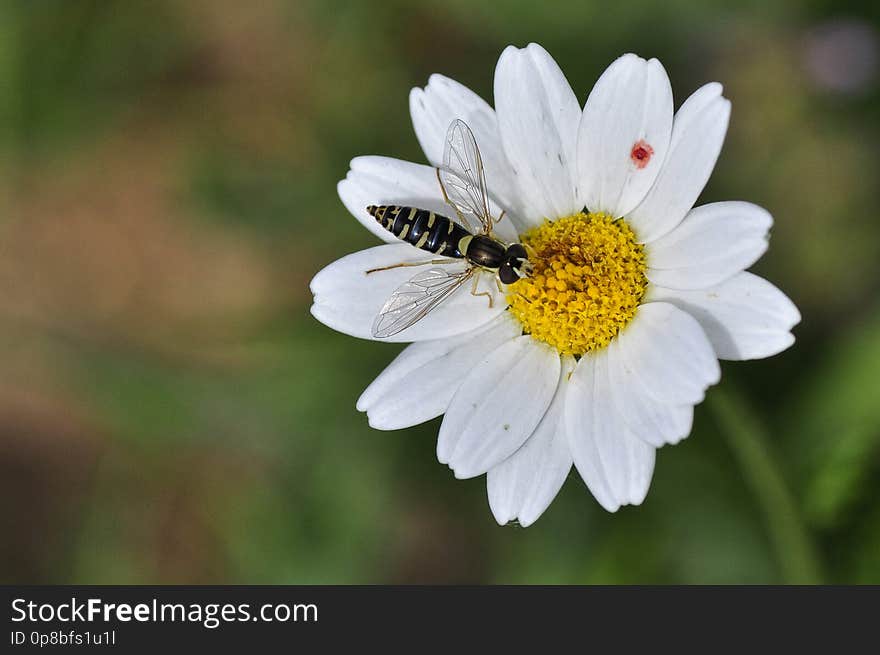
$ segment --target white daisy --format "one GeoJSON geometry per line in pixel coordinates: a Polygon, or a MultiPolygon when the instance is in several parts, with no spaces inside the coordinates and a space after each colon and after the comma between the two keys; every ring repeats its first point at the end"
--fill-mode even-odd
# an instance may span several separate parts
{"type": "Polygon", "coordinates": [[[393,291],[413,275],[414,268],[394,268],[368,276],[367,270],[425,260],[425,253],[394,237],[366,211],[368,205],[387,204],[421,207],[450,217],[433,167],[441,166],[447,127],[458,117],[471,126],[481,151],[495,216],[507,212],[495,232],[503,241],[528,243],[535,273],[500,292],[484,285],[496,297],[492,305],[463,287],[422,320],[387,340],[412,342],[365,391],[356,404],[376,429],[401,429],[443,415],[436,455],[462,479],[487,474],[489,504],[498,523],[532,524],[550,504],[574,465],[599,503],[609,511],[644,501],[653,472],[656,448],[682,440],[691,430],[693,408],[720,376],[718,359],[739,360],[767,357],[790,347],[800,315],[790,300],[769,282],[746,271],[765,251],[772,218],[763,208],[744,202],[719,202],[692,208],[716,162],[727,128],[731,105],[716,82],[701,87],[674,113],[670,82],[660,62],[628,54],[615,61],[598,80],[583,109],[559,67],[545,50],[534,43],[523,49],[506,48],[494,73],[495,110],[469,89],[439,74],[409,95],[414,128],[431,166],[374,156],[356,158],[337,190],[347,209],[385,244],[346,256],[320,271],[311,282],[314,317],[345,334],[370,339],[373,321],[393,291]]]}

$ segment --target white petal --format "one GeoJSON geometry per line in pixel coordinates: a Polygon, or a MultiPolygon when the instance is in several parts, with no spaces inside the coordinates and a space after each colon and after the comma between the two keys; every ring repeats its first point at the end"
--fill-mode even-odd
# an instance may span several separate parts
{"type": "Polygon", "coordinates": [[[487,473],[487,488],[490,507],[498,523],[502,525],[517,518],[523,527],[529,526],[539,518],[559,492],[572,466],[572,460],[564,429],[563,410],[569,374],[574,370],[575,360],[571,357],[565,357],[562,361],[559,380],[552,403],[534,433],[519,450],[487,473]]]}
{"type": "MultiPolygon", "coordinates": [[[[336,330],[356,337],[372,339],[372,324],[383,305],[396,288],[419,272],[432,268],[442,268],[451,272],[462,269],[465,265],[460,262],[445,265],[429,264],[391,269],[367,274],[368,270],[405,262],[430,262],[431,254],[416,249],[408,244],[399,243],[379,246],[351,254],[325,267],[313,278],[310,287],[315,299],[310,311],[319,321],[336,330]]],[[[410,342],[454,336],[480,327],[505,310],[505,305],[489,275],[481,276],[480,289],[496,296],[491,310],[485,296],[475,296],[470,293],[470,283],[465,284],[415,325],[383,341],[410,342]]]]}
{"type": "Polygon", "coordinates": [[[502,54],[496,67],[494,88],[496,108],[504,151],[517,179],[523,201],[524,218],[536,226],[545,218],[553,219],[573,214],[581,209],[574,187],[574,176],[577,132],[581,114],[579,103],[558,65],[542,47],[531,43],[527,48],[519,49],[509,46],[502,54]]]}
{"type": "Polygon", "coordinates": [[[483,474],[513,454],[535,430],[551,402],[559,378],[560,360],[555,350],[527,336],[521,336],[498,348],[487,357],[474,364],[453,398],[442,422],[438,440],[437,452],[439,461],[448,464],[458,478],[468,478],[483,474]]]}
{"type": "Polygon", "coordinates": [[[648,278],[653,284],[676,289],[698,289],[715,285],[748,268],[767,250],[768,232],[772,224],[772,216],[761,207],[747,202],[719,202],[701,206],[690,211],[681,224],[665,236],[648,245],[648,278]]]}
{"type": "MultiPolygon", "coordinates": [[[[482,157],[489,193],[497,205],[506,210],[512,222],[517,223],[522,212],[515,176],[503,152],[495,112],[486,102],[471,90],[452,79],[436,74],[430,77],[426,88],[413,88],[410,94],[410,109],[415,132],[428,160],[435,166],[442,166],[447,130],[454,119],[464,120],[473,131],[482,157]]],[[[514,240],[517,234],[504,234],[503,238],[514,240]]],[[[503,220],[499,227],[499,233],[507,226],[503,220]]],[[[501,211],[493,212],[497,218],[501,211]]]]}
{"type": "Polygon", "coordinates": [[[602,211],[617,217],[625,215],[641,202],[656,179],[667,153],[673,123],[673,103],[671,86],[665,70],[657,59],[647,61],[633,54],[627,54],[614,61],[599,79],[588,97],[580,124],[578,142],[578,176],[579,192],[582,203],[591,211],[602,211]],[[633,149],[638,145],[650,148],[651,156],[643,161],[633,159],[633,149]]]}
{"type": "Polygon", "coordinates": [[[451,338],[419,342],[409,346],[400,353],[363,393],[357,403],[357,410],[367,412],[371,427],[384,430],[400,429],[430,420],[444,413],[470,366],[522,332],[521,324],[505,314],[495,319],[486,327],[451,338]]]}
{"type": "Polygon", "coordinates": [[[718,382],[720,378],[720,368],[713,348],[701,326],[692,316],[670,304],[661,302],[650,302],[639,307],[633,321],[618,335],[620,356],[624,366],[633,371],[637,371],[650,392],[655,398],[677,405],[693,405],[702,401],[707,387],[718,382]]]}
{"type": "Polygon", "coordinates": [[[454,80],[439,74],[433,74],[429,79],[428,84],[423,88],[416,87],[411,90],[409,99],[411,115],[416,135],[429,162],[434,166],[442,166],[446,135],[449,127],[455,118],[464,120],[474,133],[485,162],[487,151],[500,148],[500,144],[494,110],[478,95],[463,85],[454,80]]]}
{"type": "Polygon", "coordinates": [[[649,289],[649,299],[673,304],[695,317],[703,328],[719,358],[731,360],[757,359],[774,355],[791,346],[795,338],[789,331],[802,320],[798,309],[787,296],[769,282],[748,272],[743,272],[714,287],[706,289],[689,291],[673,290],[657,287],[649,289]]]}
{"type": "Polygon", "coordinates": [[[693,206],[709,178],[717,160],[727,129],[730,113],[730,102],[721,96],[722,86],[717,83],[710,83],[702,87],[689,97],[675,115],[669,149],[656,181],[643,201],[627,217],[641,242],[651,242],[666,234],[679,224],[686,214],[693,206]]]}
{"type": "Polygon", "coordinates": [[[611,399],[607,363],[607,351],[600,351],[581,358],[571,379],[564,411],[567,437],[575,465],[593,495],[606,510],[613,512],[625,504],[641,504],[650,485],[655,459],[655,449],[632,434],[611,399]]]}
{"type": "Polygon", "coordinates": [[[657,397],[651,390],[652,380],[645,379],[644,375],[647,371],[631,368],[623,356],[620,340],[615,339],[608,347],[608,370],[611,395],[617,410],[623,417],[628,428],[635,436],[656,447],[677,443],[691,432],[693,417],[693,405],[677,405],[657,397]]]}
{"type": "Polygon", "coordinates": [[[337,188],[341,200],[354,217],[375,235],[389,243],[401,243],[397,237],[379,225],[375,218],[365,210],[368,205],[393,204],[423,208],[447,216],[451,213],[450,207],[444,202],[434,167],[378,156],[364,156],[353,159],[350,164],[351,169],[344,180],[340,181],[337,188]]]}

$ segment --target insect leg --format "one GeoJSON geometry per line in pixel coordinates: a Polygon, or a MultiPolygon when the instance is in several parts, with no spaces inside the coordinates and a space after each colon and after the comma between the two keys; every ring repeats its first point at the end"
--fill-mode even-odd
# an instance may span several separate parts
{"type": "Polygon", "coordinates": [[[530,259],[523,260],[521,257],[519,260],[521,264],[519,269],[515,269],[520,278],[527,277],[531,277],[534,271],[534,266],[531,261],[537,259],[537,253],[533,247],[526,243],[522,243],[530,259]]]}
{"type": "Polygon", "coordinates": [[[435,172],[444,200],[455,212],[459,219],[469,231],[474,232],[473,227],[465,216],[460,212],[458,208],[450,199],[440,176],[440,172],[439,168],[435,168],[435,172]]]}
{"type": "Polygon", "coordinates": [[[459,260],[453,259],[433,259],[435,260],[430,260],[418,262],[408,262],[377,268],[367,270],[366,274],[403,267],[413,267],[440,264],[448,264],[455,263],[459,260]]]}
{"type": "Polygon", "coordinates": [[[514,271],[520,279],[531,277],[534,270],[532,264],[527,260],[521,260],[521,268],[514,269],[514,271]]]}
{"type": "Polygon", "coordinates": [[[473,275],[473,281],[471,287],[471,295],[476,296],[486,296],[489,301],[489,308],[491,309],[493,306],[493,300],[492,295],[487,291],[477,293],[478,283],[480,276],[478,275],[473,275]]]}
{"type": "Polygon", "coordinates": [[[494,278],[497,288],[499,292],[503,293],[503,289],[502,284],[500,280],[496,275],[494,278]]]}

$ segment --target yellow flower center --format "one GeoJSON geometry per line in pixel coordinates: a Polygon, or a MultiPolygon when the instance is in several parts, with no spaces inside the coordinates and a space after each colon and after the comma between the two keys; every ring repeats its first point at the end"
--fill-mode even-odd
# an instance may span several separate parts
{"type": "Polygon", "coordinates": [[[646,289],[644,246],[637,243],[633,232],[623,219],[616,220],[603,213],[581,213],[554,221],[548,221],[522,235],[521,240],[529,250],[529,259],[534,269],[532,275],[509,286],[507,298],[511,312],[522,324],[525,332],[552,346],[562,354],[579,356],[606,346],[633,317],[646,289]]]}

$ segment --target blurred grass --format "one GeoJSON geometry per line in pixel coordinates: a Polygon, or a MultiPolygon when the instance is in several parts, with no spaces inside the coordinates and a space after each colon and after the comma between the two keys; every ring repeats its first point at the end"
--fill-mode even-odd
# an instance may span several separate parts
{"type": "Polygon", "coordinates": [[[730,448],[756,503],[763,508],[765,527],[776,550],[776,558],[784,582],[788,584],[821,584],[822,577],[811,540],[799,515],[799,509],[780,473],[776,455],[769,448],[767,430],[736,393],[728,388],[714,392],[708,404],[713,411],[721,431],[727,438],[730,448]]]}
{"type": "Polygon", "coordinates": [[[778,517],[765,496],[781,488],[827,583],[880,583],[880,412],[878,408],[880,227],[874,145],[878,137],[877,8],[868,2],[633,2],[609,8],[595,1],[544,5],[519,0],[482,6],[467,2],[291,2],[19,1],[0,3],[0,346],[6,373],[0,385],[0,479],[4,528],[0,558],[3,582],[184,583],[284,582],[771,583],[796,579],[785,552],[798,549],[773,534],[778,517]],[[354,155],[375,153],[422,161],[408,118],[407,93],[435,71],[451,75],[491,100],[493,66],[504,45],[538,40],[556,57],[582,101],[603,67],[625,50],[663,59],[678,101],[707,80],[722,80],[734,107],[728,143],[702,200],[747,199],[766,205],[776,218],[770,251],[757,268],[793,297],[805,316],[795,348],[768,361],[724,365],[722,388],[709,394],[734,393],[753,419],[722,421],[701,405],[691,438],[661,453],[646,504],[609,516],[597,506],[577,476],[571,476],[557,500],[535,526],[498,528],[489,514],[483,480],[457,481],[433,454],[438,421],[400,432],[373,432],[354,408],[355,399],[400,347],[362,342],[331,332],[309,317],[308,281],[319,268],[349,251],[375,244],[339,202],[334,188],[354,155]],[[867,27],[875,40],[874,73],[848,92],[830,89],[808,65],[818,28],[845,20],[867,27]],[[753,420],[773,481],[769,488],[755,483],[756,467],[725,436],[732,429],[754,435],[753,420]]]}

